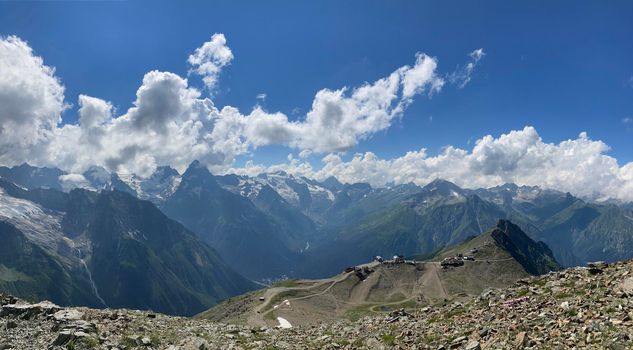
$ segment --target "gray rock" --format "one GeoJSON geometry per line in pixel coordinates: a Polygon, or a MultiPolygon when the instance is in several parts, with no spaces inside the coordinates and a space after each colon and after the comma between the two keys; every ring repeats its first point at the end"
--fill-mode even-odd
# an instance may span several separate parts
{"type": "Polygon", "coordinates": [[[72,340],[74,336],[74,332],[70,330],[64,330],[60,332],[59,332],[55,340],[54,340],[52,345],[57,346],[62,346],[68,343],[72,340]]]}
{"type": "Polygon", "coordinates": [[[52,317],[56,322],[65,323],[65,322],[81,320],[83,317],[83,313],[75,309],[66,309],[55,312],[52,317]]]}
{"type": "Polygon", "coordinates": [[[466,345],[465,350],[481,350],[481,347],[479,342],[477,341],[471,341],[466,345]]]}
{"type": "Polygon", "coordinates": [[[150,338],[148,337],[142,337],[140,341],[142,346],[148,346],[152,345],[152,342],[150,338]]]}
{"type": "Polygon", "coordinates": [[[14,304],[10,304],[2,306],[0,310],[0,317],[5,317],[10,315],[14,316],[18,316],[23,319],[31,319],[39,315],[48,315],[56,312],[62,308],[52,303],[47,301],[43,301],[43,302],[32,304],[22,302],[18,302],[14,304]]]}

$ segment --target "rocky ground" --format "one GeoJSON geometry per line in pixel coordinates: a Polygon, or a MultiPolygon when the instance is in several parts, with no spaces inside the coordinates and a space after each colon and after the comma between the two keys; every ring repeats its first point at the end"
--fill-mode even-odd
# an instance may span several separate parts
{"type": "Polygon", "coordinates": [[[506,349],[596,348],[633,349],[633,261],[609,265],[597,264],[587,268],[575,268],[519,281],[511,288],[485,291],[478,297],[459,302],[448,301],[442,305],[421,308],[410,315],[403,311],[380,317],[368,317],[355,322],[341,322],[285,329],[251,327],[213,323],[208,321],[174,317],[140,311],[122,310],[98,310],[83,308],[61,308],[47,302],[30,304],[8,296],[0,296],[0,349],[274,349],[506,349]]]}

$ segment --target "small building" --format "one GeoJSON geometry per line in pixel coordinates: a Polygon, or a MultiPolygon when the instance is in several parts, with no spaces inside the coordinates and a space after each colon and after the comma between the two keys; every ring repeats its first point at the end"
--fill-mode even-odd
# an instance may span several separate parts
{"type": "Polygon", "coordinates": [[[376,261],[381,263],[385,260],[380,256],[375,256],[374,259],[376,261]]]}

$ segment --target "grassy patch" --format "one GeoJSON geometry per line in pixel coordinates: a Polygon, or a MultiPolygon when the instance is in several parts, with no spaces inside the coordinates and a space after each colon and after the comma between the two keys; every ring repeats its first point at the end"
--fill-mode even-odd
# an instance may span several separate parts
{"type": "Polygon", "coordinates": [[[271,311],[264,314],[264,319],[269,320],[275,320],[276,318],[273,311],[271,311]]]}
{"type": "Polygon", "coordinates": [[[274,283],[273,287],[285,287],[289,288],[296,287],[300,286],[297,279],[287,279],[274,283]]]}
{"type": "Polygon", "coordinates": [[[344,317],[350,320],[351,321],[356,321],[366,316],[371,315],[374,313],[370,310],[370,306],[359,306],[354,308],[353,308],[345,312],[344,317]]]}
{"type": "Polygon", "coordinates": [[[447,312],[444,316],[445,319],[452,318],[459,315],[463,314],[465,311],[466,310],[462,307],[457,307],[459,308],[456,308],[447,312]]]}
{"type": "Polygon", "coordinates": [[[388,334],[386,334],[381,337],[384,343],[389,346],[394,346],[396,343],[396,338],[394,335],[388,334]]]}

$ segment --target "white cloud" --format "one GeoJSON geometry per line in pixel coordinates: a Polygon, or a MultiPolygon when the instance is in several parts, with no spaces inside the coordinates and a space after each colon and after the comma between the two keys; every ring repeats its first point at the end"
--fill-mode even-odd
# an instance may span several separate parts
{"type": "Polygon", "coordinates": [[[566,140],[556,144],[543,142],[535,129],[528,126],[521,130],[515,130],[497,137],[488,135],[478,139],[471,151],[448,146],[437,156],[428,156],[425,149],[408,152],[400,157],[392,159],[381,159],[371,152],[355,155],[350,161],[343,161],[338,154],[329,154],[322,159],[323,166],[320,170],[313,169],[308,162],[300,162],[296,159],[289,163],[266,167],[251,164],[245,169],[230,169],[238,173],[256,174],[260,172],[283,170],[290,173],[322,180],[330,176],[336,176],[341,182],[366,182],[378,187],[393,182],[399,184],[412,182],[423,186],[437,178],[445,179],[467,188],[489,187],[511,182],[523,185],[536,185],[570,192],[576,195],[600,200],[613,199],[633,201],[633,161],[620,167],[616,159],[606,154],[609,148],[604,142],[590,139],[584,131],[575,139],[566,140]]]}
{"type": "Polygon", "coordinates": [[[41,57],[35,55],[27,43],[14,36],[0,37],[0,163],[12,163],[22,161],[28,158],[27,152],[29,148],[44,143],[51,137],[51,133],[60,121],[60,114],[66,107],[63,100],[64,92],[64,87],[55,76],[55,69],[45,65],[41,57]]]}
{"type": "MultiPolygon", "coordinates": [[[[36,165],[52,165],[78,174],[95,164],[118,172],[148,175],[159,165],[168,164],[182,170],[196,158],[216,172],[226,172],[236,157],[264,145],[279,144],[297,148],[300,156],[289,159],[289,163],[266,168],[250,163],[237,171],[251,173],[265,170],[288,169],[295,173],[323,178],[334,175],[347,182],[366,181],[378,186],[393,181],[400,183],[412,181],[422,184],[439,176],[466,186],[483,186],[509,181],[547,185],[610,194],[613,188],[628,188],[621,183],[631,175],[631,166],[619,167],[614,159],[605,155],[606,144],[583,137],[556,145],[543,143],[534,129],[528,128],[495,138],[489,136],[479,139],[471,152],[448,146],[439,156],[428,157],[424,149],[390,160],[381,159],[372,153],[358,154],[346,163],[337,153],[350,150],[362,140],[390,127],[418,94],[430,95],[439,91],[445,82],[437,72],[437,59],[418,52],[413,66],[401,66],[385,77],[355,88],[325,89],[318,91],[305,118],[291,120],[282,112],[269,112],[257,105],[248,115],[231,106],[219,108],[184,78],[169,72],[150,71],[145,75],[130,109],[117,114],[110,102],[84,95],[79,96],[79,124],[58,125],[64,105],[63,87],[50,67],[45,66],[26,43],[14,37],[0,40],[0,70],[7,73],[0,76],[0,127],[17,131],[0,140],[0,162],[8,165],[27,161],[36,165]],[[333,152],[323,158],[324,167],[316,172],[305,160],[314,154],[333,152]],[[602,174],[596,186],[593,181],[598,174],[602,174]]],[[[197,71],[214,86],[220,69],[231,61],[232,55],[222,34],[216,34],[188,59],[197,71]]],[[[483,49],[470,54],[475,63],[483,56],[483,49]]]]}
{"type": "Polygon", "coordinates": [[[89,128],[94,128],[102,125],[112,117],[113,107],[111,103],[97,98],[84,95],[79,95],[79,120],[82,127],[89,128]]]}
{"type": "Polygon", "coordinates": [[[83,175],[79,174],[67,174],[59,177],[60,182],[63,190],[65,191],[69,191],[75,188],[83,188],[90,189],[91,187],[89,182],[83,175]]]}
{"type": "Polygon", "coordinates": [[[633,118],[629,117],[626,117],[621,120],[623,124],[632,124],[633,122],[633,118]]]}
{"type": "MultiPolygon", "coordinates": [[[[25,42],[16,37],[8,37],[0,39],[0,163],[10,165],[27,161],[35,165],[57,166],[72,173],[62,179],[69,186],[86,185],[77,175],[92,165],[99,165],[118,172],[148,175],[159,165],[169,164],[181,170],[196,158],[216,172],[235,172],[253,174],[264,171],[284,170],[294,174],[324,179],[332,175],[346,182],[366,182],[380,186],[390,182],[401,183],[414,182],[422,185],[436,178],[444,178],[466,187],[485,187],[510,182],[548,187],[601,199],[609,198],[633,201],[633,162],[620,166],[616,159],[606,154],[609,148],[604,142],[592,140],[583,132],[575,139],[545,144],[533,127],[527,127],[496,137],[490,135],[480,138],[469,151],[449,146],[436,156],[428,156],[425,149],[409,152],[398,158],[382,159],[370,152],[355,155],[345,162],[339,152],[350,150],[362,140],[388,128],[404,111],[417,94],[431,94],[440,90],[445,82],[437,73],[437,59],[418,53],[414,65],[397,68],[388,76],[355,88],[325,89],[318,91],[305,118],[292,121],[282,112],[268,112],[258,105],[248,115],[231,106],[218,107],[185,79],[173,73],[152,71],[145,75],[130,109],[118,115],[110,102],[85,95],[78,96],[79,124],[60,125],[60,114],[65,109],[64,88],[51,67],[46,66],[25,42]],[[299,157],[289,157],[288,163],[265,167],[249,162],[242,169],[230,169],[235,158],[257,147],[271,144],[283,144],[299,150],[299,157]],[[316,153],[329,153],[322,158],[323,168],[315,170],[305,159],[316,153]]],[[[230,62],[232,55],[223,36],[214,35],[210,43],[205,43],[190,59],[205,77],[212,77],[214,86],[220,68],[230,62]],[[208,67],[207,63],[213,63],[218,69],[208,67]]],[[[476,50],[470,55],[473,61],[466,66],[466,84],[474,66],[484,55],[483,50],[476,50]]],[[[626,117],[622,123],[631,123],[626,117]]]]}
{"type": "Polygon", "coordinates": [[[324,89],[317,92],[312,104],[312,108],[307,114],[305,120],[290,121],[284,113],[268,113],[257,107],[249,116],[244,116],[238,121],[244,129],[244,134],[249,143],[256,147],[273,144],[281,144],[300,149],[318,152],[341,152],[349,150],[375,133],[389,128],[393,120],[401,115],[416,94],[439,92],[444,82],[436,73],[437,59],[418,52],[414,66],[402,66],[386,77],[353,89],[346,87],[336,90],[324,89]]]}
{"type": "Polygon", "coordinates": [[[464,67],[459,67],[456,71],[449,75],[449,81],[454,84],[456,84],[460,88],[464,88],[470,81],[475,68],[478,64],[481,59],[486,55],[482,47],[469,53],[470,61],[464,67]]]}
{"type": "Polygon", "coordinates": [[[267,96],[267,94],[265,93],[261,93],[256,96],[256,99],[261,101],[264,102],[266,100],[267,96]]]}
{"type": "Polygon", "coordinates": [[[194,53],[189,56],[188,62],[192,67],[192,71],[201,76],[208,89],[213,90],[217,83],[218,77],[223,67],[229,64],[233,59],[233,54],[229,47],[225,45],[227,42],[224,34],[217,33],[212,36],[210,41],[204,43],[201,47],[196,49],[194,53]]]}
{"type": "Polygon", "coordinates": [[[299,153],[299,157],[302,159],[305,159],[311,156],[312,155],[312,151],[308,150],[303,150],[299,153]]]}
{"type": "Polygon", "coordinates": [[[427,89],[431,92],[435,92],[440,90],[444,84],[444,80],[436,75],[437,60],[422,53],[416,53],[416,64],[412,67],[402,67],[402,73],[403,97],[408,100],[415,95],[422,93],[427,89]]]}

